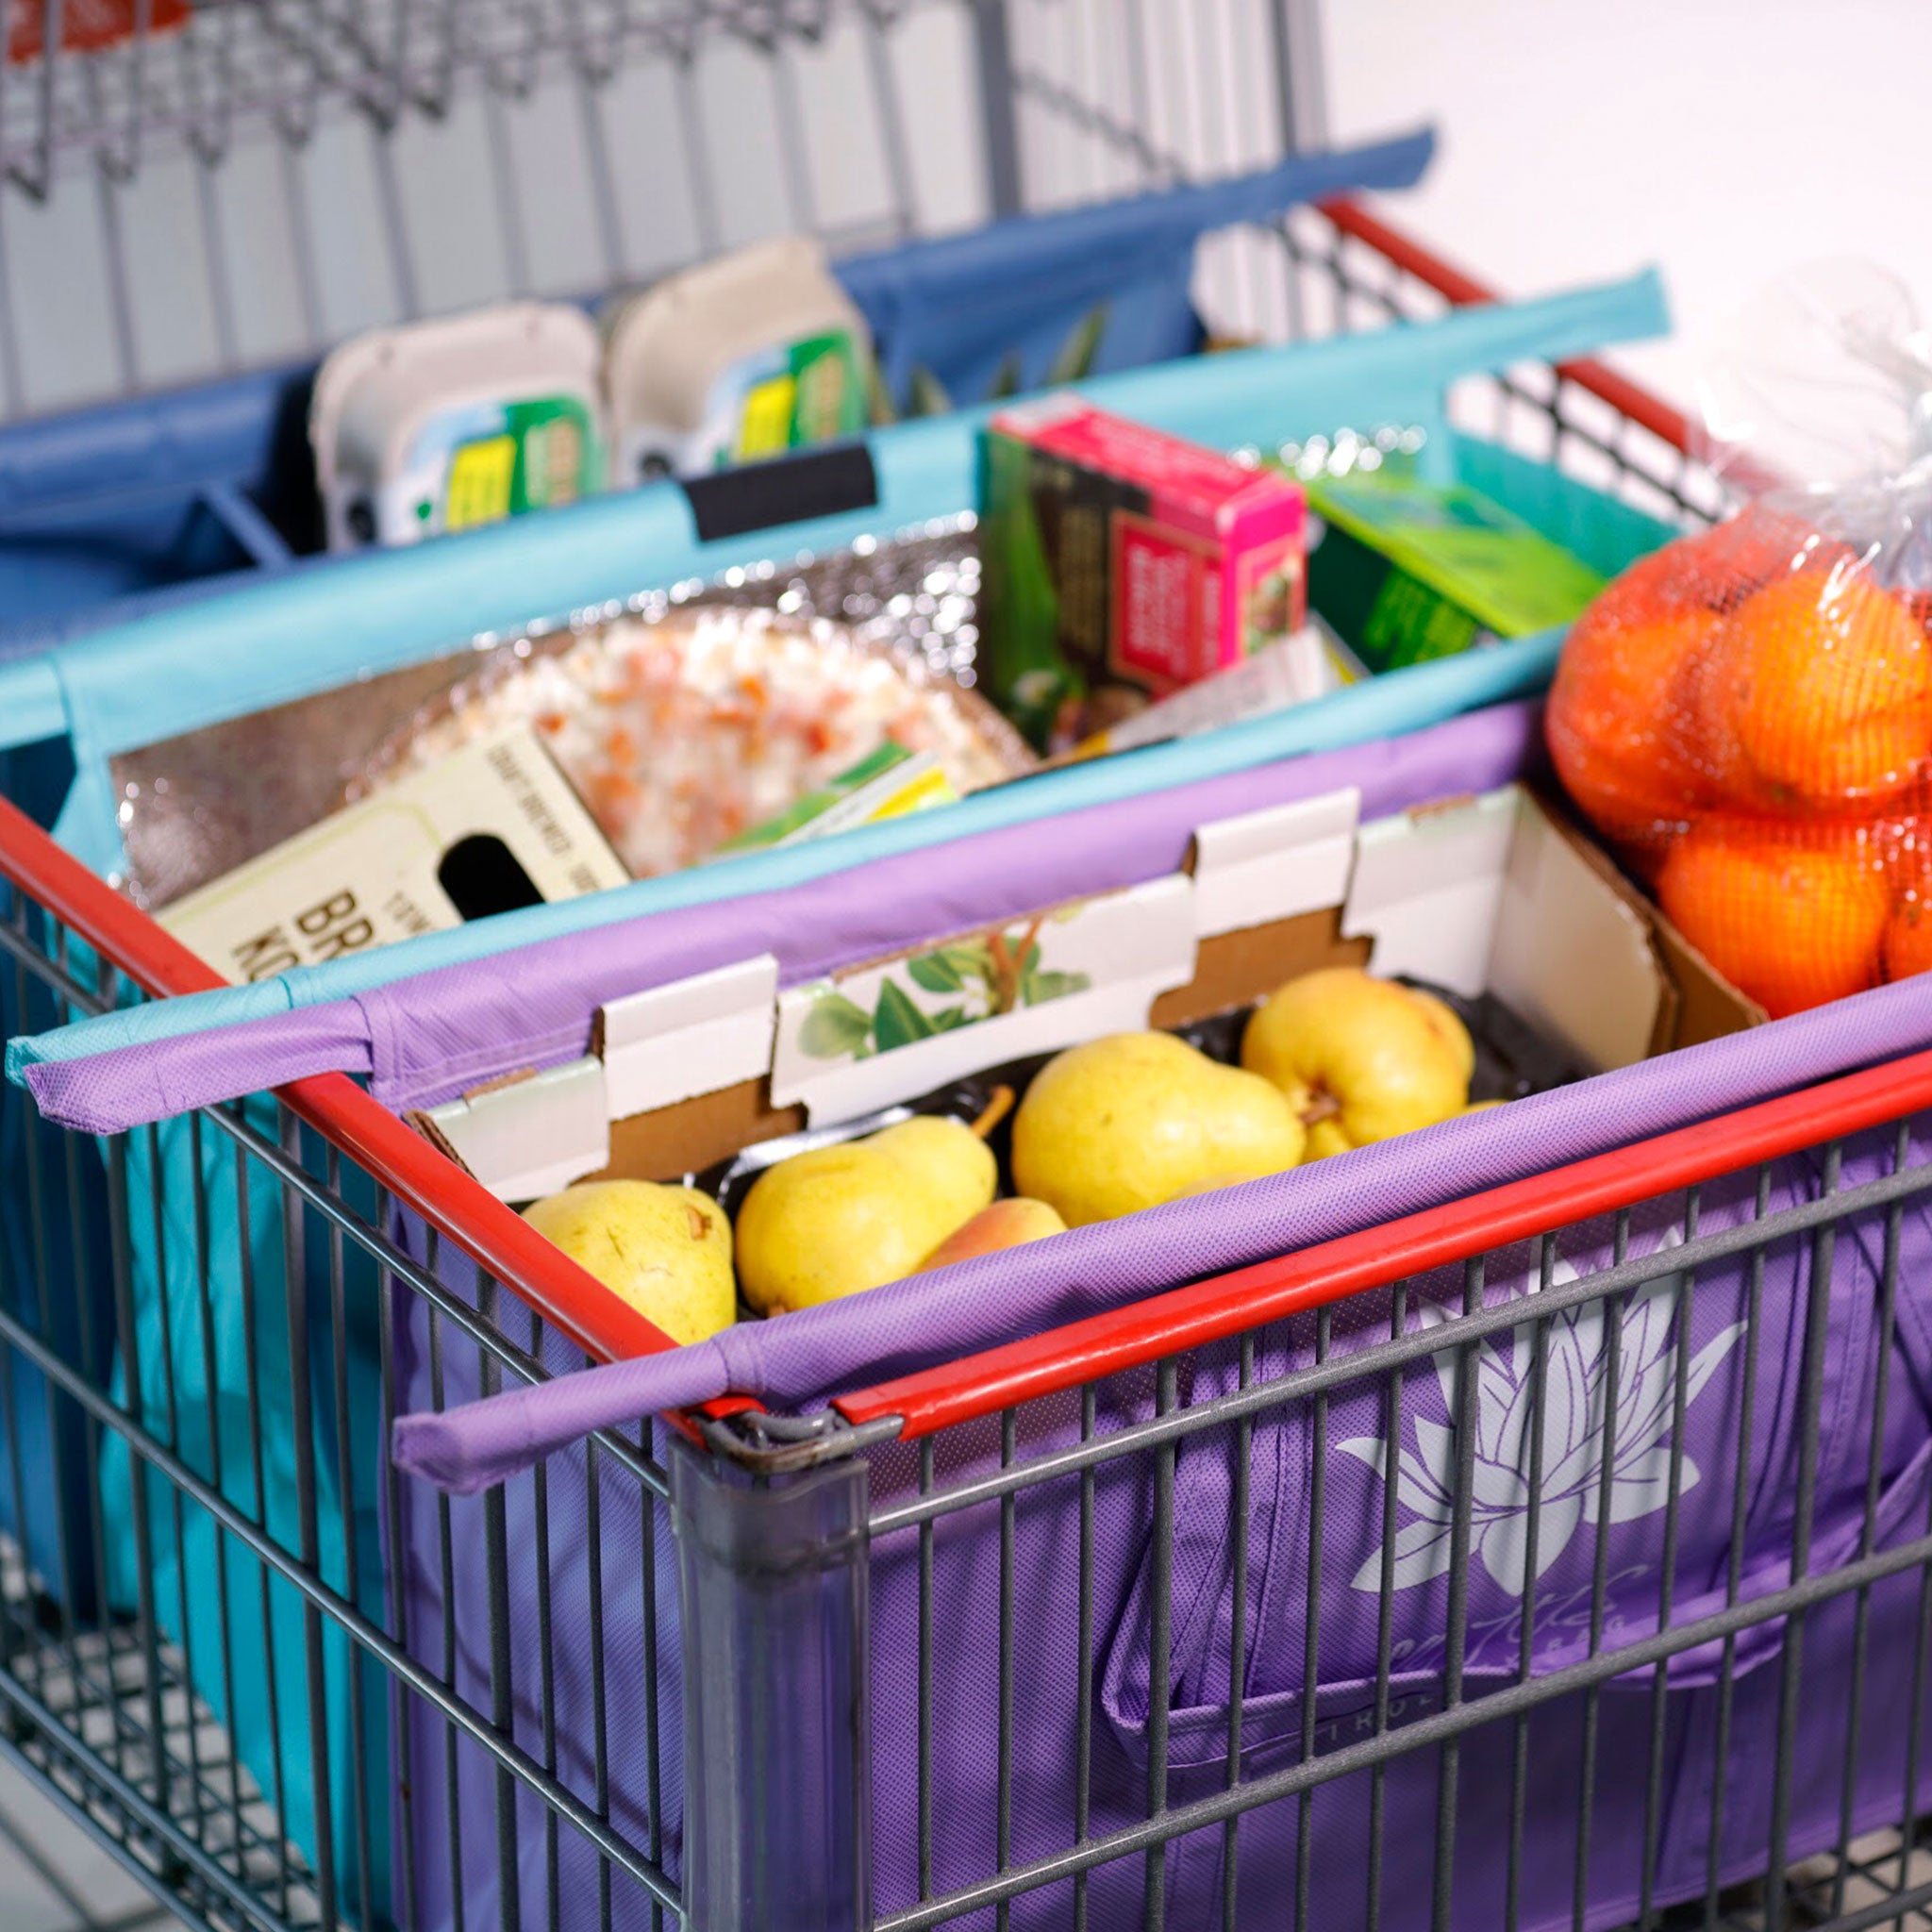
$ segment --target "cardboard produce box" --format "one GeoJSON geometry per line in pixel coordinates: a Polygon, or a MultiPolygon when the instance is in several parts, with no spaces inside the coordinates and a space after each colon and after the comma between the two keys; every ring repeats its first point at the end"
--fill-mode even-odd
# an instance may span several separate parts
{"type": "Polygon", "coordinates": [[[1514,784],[1359,824],[1357,792],[1346,790],[1198,826],[1186,869],[1119,891],[1062,903],[983,931],[945,934],[824,979],[780,990],[769,955],[644,991],[602,1008],[591,1055],[411,1116],[417,1126],[503,1198],[519,1203],[591,1175],[666,1179],[701,1174],[776,1137],[847,1127],[996,1069],[1026,1067],[1069,1044],[1149,1026],[1177,1029],[1241,1013],[1286,981],[1324,965],[1363,964],[1380,975],[1410,977],[1512,1017],[1573,1074],[1607,1070],[1758,1023],[1763,1014],[1722,981],[1586,837],[1524,787],[1514,784]]]}

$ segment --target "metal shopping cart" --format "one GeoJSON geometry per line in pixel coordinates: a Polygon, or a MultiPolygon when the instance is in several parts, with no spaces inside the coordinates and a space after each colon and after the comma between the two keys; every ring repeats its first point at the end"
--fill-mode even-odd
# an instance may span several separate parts
{"type": "MultiPolygon", "coordinates": [[[[1920,1834],[1932,1596],[1917,1299],[1932,1060],[1914,1054],[960,1361],[790,1418],[738,1400],[596,1436],[473,1498],[432,1495],[352,1426],[351,1331],[378,1325],[381,1409],[530,1383],[659,1341],[347,1078],[328,1075],[171,1123],[230,1176],[176,1197],[149,1129],[96,1141],[50,1128],[7,1092],[0,1139],[31,1178],[25,1224],[8,1226],[0,1320],[14,1523],[56,1519],[0,1566],[0,1740],[190,1924],[874,1924],[1864,1925],[1910,1921],[1932,1896],[1920,1834]],[[286,1346],[242,1366],[252,1472],[221,1469],[216,1374],[178,1374],[212,1339],[200,1291],[217,1249],[254,1253],[265,1231],[286,1264],[259,1290],[286,1346]],[[319,1495],[354,1493],[374,1461],[391,1531],[408,1522],[414,1568],[324,1541],[319,1495]],[[144,1361],[131,1310],[136,1225],[168,1224],[160,1291],[175,1343],[144,1361]],[[1599,1526],[1624,1515],[1658,1540],[1644,1574],[1612,1571],[1599,1526]],[[231,1748],[234,1713],[266,1702],[272,1750],[252,1765],[231,1748]],[[194,1517],[214,1526],[208,1570],[155,1562],[194,1517]],[[290,1440],[264,1440],[257,1402],[263,1375],[287,1375],[290,1440]],[[103,1511],[113,1495],[137,1557],[116,1577],[103,1511]],[[1695,1529],[1724,1552],[1704,1575],[1681,1574],[1695,1529]],[[293,1508],[271,1509],[264,1462],[285,1460],[293,1508]],[[1439,1589],[1440,1621],[1414,1626],[1410,1581],[1439,1589]],[[1690,1447],[1721,1368],[1731,1408],[1690,1447]],[[475,1265],[475,1297],[450,1287],[453,1254],[475,1265]]],[[[310,137],[367,142],[377,187],[446,114],[502,159],[501,126],[549,86],[579,101],[592,178],[609,86],[654,74],[692,114],[733,76],[774,88],[779,186],[806,180],[788,97],[828,40],[848,36],[910,180],[906,88],[933,73],[975,75],[974,172],[993,210],[1236,164],[1307,138],[1313,111],[1299,8],[1030,5],[608,7],[202,8],[182,40],[150,34],[8,74],[38,113],[8,169],[53,208],[77,177],[108,223],[157,154],[208,172],[247,127],[280,183],[313,166],[310,137]]],[[[213,983],[206,970],[8,807],[0,832],[14,1008],[23,1029],[213,983]]],[[[1486,295],[1357,205],[1335,204],[1224,243],[1202,277],[1209,315],[1234,332],[1340,332],[1486,295]]],[[[1473,384],[1459,404],[1500,441],[1681,520],[1722,507],[1675,414],[1596,364],[1473,384]]],[[[389,202],[395,262],[416,264],[408,220],[389,202]]]]}

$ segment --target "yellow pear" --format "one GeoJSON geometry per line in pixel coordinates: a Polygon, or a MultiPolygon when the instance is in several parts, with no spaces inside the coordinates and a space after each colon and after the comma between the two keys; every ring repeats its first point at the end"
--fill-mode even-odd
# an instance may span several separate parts
{"type": "Polygon", "coordinates": [[[1438,996],[1420,988],[1404,988],[1420,1004],[1435,1029],[1453,1048],[1465,1083],[1474,1076],[1476,1058],[1474,1044],[1466,1025],[1453,1008],[1438,996]]]}
{"type": "Polygon", "coordinates": [[[1268,1078],[1288,1097],[1310,1129],[1324,1126],[1320,1155],[1387,1139],[1451,1117],[1468,1102],[1463,1043],[1449,1035],[1420,999],[1407,989],[1355,968],[1328,968],[1291,980],[1265,1000],[1248,1024],[1241,1048],[1242,1066],[1268,1078]]]}
{"type": "Polygon", "coordinates": [[[1507,1103],[1498,1097],[1487,1100],[1471,1103],[1461,1109],[1462,1114],[1474,1114],[1502,1107],[1507,1103]]]}
{"type": "Polygon", "coordinates": [[[940,1243],[991,1201],[997,1185],[996,1162],[981,1136],[959,1120],[917,1116],[860,1141],[808,1150],[779,1162],[758,1177],[739,1211],[737,1236],[740,1275],[746,1301],[765,1316],[788,1312],[872,1288],[911,1274],[940,1243]]]}
{"type": "Polygon", "coordinates": [[[1055,1209],[1043,1202],[1024,1196],[994,1201],[966,1221],[921,1261],[920,1272],[941,1268],[971,1257],[1024,1244],[1067,1231],[1065,1223],[1055,1209]]]}
{"type": "Polygon", "coordinates": [[[578,1183],[530,1206],[524,1217],[537,1230],[679,1344],[702,1340],[732,1324],[736,1311],[730,1222],[716,1201],[694,1188],[624,1179],[578,1183]]]}
{"type": "Polygon", "coordinates": [[[933,1194],[936,1212],[951,1217],[951,1226],[958,1226],[989,1204],[997,1187],[997,1166],[978,1129],[949,1116],[915,1115],[869,1138],[869,1145],[893,1156],[909,1172],[920,1176],[933,1194]]]}
{"type": "Polygon", "coordinates": [[[1219,1064],[1171,1034],[1148,1032],[1111,1036],[1061,1052],[1035,1077],[1018,1109],[1012,1135],[1012,1170],[1018,1191],[1051,1204],[1071,1226],[1105,1220],[1174,1199],[1203,1180],[1219,1177],[1227,1185],[1293,1167],[1300,1159],[1305,1133],[1293,1108],[1267,1081],[1219,1064]]]}

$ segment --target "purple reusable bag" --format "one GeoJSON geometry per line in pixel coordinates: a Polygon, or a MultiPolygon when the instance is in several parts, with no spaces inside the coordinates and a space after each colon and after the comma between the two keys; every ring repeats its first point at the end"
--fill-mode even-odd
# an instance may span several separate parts
{"type": "MultiPolygon", "coordinates": [[[[553,1341],[542,1351],[558,1382],[477,1407],[475,1358],[447,1324],[432,1348],[425,1309],[404,1296],[396,1349],[399,1407],[425,1410],[398,1432],[398,1460],[460,1491],[503,1476],[505,1596],[517,1740],[589,1811],[605,1787],[616,1826],[675,1871],[681,1821],[675,1600],[661,1508],[583,1432],[734,1387],[786,1407],[1443,1200],[1921,1045],[1932,1037],[1932,989],[1909,984],[1333,1161],[639,1362],[587,1374],[553,1341]],[[650,1591],[658,1655],[641,1644],[650,1591]],[[513,1474],[549,1447],[541,1480],[513,1474]]],[[[1578,1621],[1600,1549],[1588,1418],[1617,1333],[1624,1442],[1610,1469],[1607,1644],[1656,1627],[1672,1430],[1657,1434],[1657,1393],[1683,1366],[1687,1413],[1670,1620],[1678,1625],[1724,1600],[1740,1466],[1743,1596],[1782,1582],[1804,1427],[1798,1389],[1812,1280],[1824,1282],[1814,1570],[1857,1533],[1880,1388],[1880,1538],[1918,1534],[1924,1522],[1928,1319],[1913,1283],[1927,1276],[1932,1227],[1911,1205],[1900,1213],[1899,1308],[1881,1361],[1879,1208],[1840,1229],[1817,1277],[1814,1237],[1794,1235],[1768,1250],[1747,1350],[1751,1268],[1740,1257],[1701,1271],[1682,1310],[1674,1285],[1570,1310],[1549,1329],[1550,1356],[1577,1391],[1541,1491],[1533,1669],[1573,1668],[1590,1646],[1578,1621]]],[[[1516,1725],[1482,1725],[1460,1743],[1453,1924],[1495,1925],[1512,1884],[1524,1926],[1570,1924],[1589,1786],[1588,1924],[1631,1919],[1648,1846],[1654,1903],[1702,1891],[1713,1836],[1721,1880],[1765,1869],[1784,1633],[1774,1624],[1735,1639],[1728,1691],[1717,1644],[1650,1671],[1566,1695],[1525,1718],[1522,1857],[1510,1871],[1516,1725]],[[1645,1808],[1654,1748],[1663,1805],[1645,1808]],[[1731,1742],[1714,1750],[1720,1702],[1731,1742]]],[[[1377,1445],[1391,1435],[1385,1380],[1332,1392],[1323,1430],[1306,1401],[1257,1419],[1251,1447],[1242,1775],[1342,1749],[1373,1721],[1384,1499],[1377,1445]],[[1312,1496],[1323,1495],[1315,1711],[1304,1710],[1312,1496]]],[[[1028,1488],[1014,1501],[1013,1862],[1067,1849],[1081,1725],[1091,1743],[1091,1836],[1144,1819],[1152,1485],[1146,1459],[1106,1464],[1093,1482],[1092,1653],[1077,1655],[1078,1481],[1028,1488]]],[[[519,1793],[508,1857],[487,1825],[498,1784],[487,1757],[412,1699],[401,1731],[414,1808],[402,1832],[425,1927],[487,1918],[508,1882],[533,1923],[598,1924],[597,1861],[582,1835],[519,1793]],[[465,1833],[448,1835],[451,1765],[465,1833]]],[[[933,1886],[944,1892],[996,1867],[1000,1519],[991,1507],[946,1519],[935,1528],[933,1886]]],[[[1211,1429],[1182,1450],[1175,1481],[1169,1804],[1224,1788],[1233,1592],[1229,1432],[1211,1429]]],[[[1390,1720],[1400,1728],[1440,1707],[1448,1592],[1427,1476],[1445,1454],[1454,1373],[1424,1357],[1402,1375],[1390,1720]]],[[[880,1913],[917,1899],[918,1536],[901,1531],[872,1550],[874,1874],[880,1913]]],[[[455,1689],[480,1710],[492,1708],[487,1504],[402,1477],[391,1524],[392,1560],[418,1655],[443,1671],[441,1550],[451,1552],[455,1689]]],[[[1358,1772],[1310,1795],[1307,1874],[1299,1805],[1266,1806],[1241,1823],[1241,1924],[1270,1929],[1305,1876],[1316,1923],[1356,1923],[1367,1900],[1371,1779],[1358,1772]]],[[[1467,1567],[1468,1696],[1500,1689],[1518,1671],[1524,1500],[1510,1486],[1507,1416],[1524,1369],[1510,1332],[1480,1359],[1476,1424],[1490,1494],[1467,1567]]],[[[1786,1845],[1793,1858],[1837,1837],[1857,1607],[1841,1597],[1811,1610],[1786,1845]]],[[[1853,1820],[1901,1815],[1917,1585],[1893,1577],[1870,1591],[1853,1820]]],[[[1442,1755],[1433,1747],[1391,1761],[1382,1783],[1381,1923],[1427,1924],[1442,1755]]],[[[1377,768],[1374,811],[1436,794],[1453,742],[1478,785],[1513,775],[1535,743],[1491,714],[1377,768]]],[[[1163,1857],[1172,1924],[1203,1924],[1220,1905],[1224,1837],[1219,1826],[1178,1840],[1163,1857]]],[[[1090,1924],[1126,1923],[1139,1910],[1144,1866],[1136,1857],[1089,1874],[1090,1924]]],[[[1071,1393],[1021,1413],[1023,1458],[1078,1438],[1078,1398],[1071,1393]]],[[[1257,1377],[1281,1376],[1313,1358],[1312,1317],[1257,1337],[1257,1377]]],[[[1597,1224],[1562,1236],[1554,1288],[1608,1265],[1616,1230],[1597,1224]]],[[[941,1483],[998,1465],[996,1422],[941,1439],[941,1483]]],[[[814,947],[836,943],[841,905],[873,940],[879,900],[861,876],[850,901],[814,890],[814,947]]],[[[874,1509],[915,1492],[919,1452],[912,1444],[872,1452],[874,1509]]],[[[939,869],[926,854],[920,891],[977,911],[992,867],[939,869]]],[[[1137,1374],[1095,1391],[1101,1430],[1152,1413],[1152,1376],[1137,1374]]],[[[1742,1224],[1757,1209],[1751,1178],[1705,1190],[1700,1231],[1742,1224]]],[[[1331,1350],[1358,1347],[1390,1319],[1385,1294],[1337,1308],[1331,1350]]],[[[1772,1213],[1817,1196],[1817,1163],[1793,1158],[1768,1176],[1772,1213]]],[[[1681,1199],[1634,1215],[1630,1252],[1644,1256],[1684,1224],[1681,1199]]],[[[1070,1924],[1070,1884],[1016,1898],[1015,1926],[1070,1924]]],[[[1155,801],[1134,801],[1147,871],[1172,864],[1191,804],[1144,849],[1155,801]]],[[[1412,1285],[1408,1328],[1462,1299],[1457,1272],[1412,1285]]],[[[1209,1349],[1184,1362],[1189,1400],[1232,1382],[1232,1354],[1209,1349]]],[[[1524,1295],[1537,1258],[1521,1250],[1492,1261],[1485,1300],[1524,1295]]],[[[1843,1186],[1887,1170],[1876,1135],[1847,1149],[1843,1186]]],[[[619,1922],[643,1909],[643,1890],[621,1873],[610,1880],[619,1922]]],[[[559,1040],[560,994],[545,985],[536,1013],[559,1040]]],[[[733,912],[782,937],[783,906],[733,912]]],[[[438,1274],[474,1299],[469,1273],[445,1256],[438,1274]]],[[[1014,866],[1068,863],[1064,844],[1014,866]]]]}
{"type": "MultiPolygon", "coordinates": [[[[1805,1424],[1798,1384],[1814,1278],[1824,1323],[1812,1569],[1851,1555],[1871,1469],[1879,1480],[1875,1547],[1924,1531],[1932,1360],[1932,1217],[1912,1203],[1900,1214],[1897,1305],[1887,1353],[1878,1285],[1888,1209],[1874,1206],[1840,1226],[1818,1276],[1819,1237],[1794,1233],[1767,1248],[1760,1279],[1743,1256],[1568,1308],[1550,1322],[1532,1632],[1538,1675],[1584,1659],[1599,1528],[1605,1388],[1617,1391],[1605,1563],[1607,1647],[1657,1628],[1680,1349],[1685,1417],[1669,1622],[1681,1625],[1724,1605],[1736,1508],[1740,1600],[1785,1584],[1805,1424]]],[[[1392,1418],[1386,1374],[1333,1391],[1322,1420],[1306,1400],[1258,1416],[1250,1445],[1242,1776],[1299,1762],[1306,1723],[1320,1755],[1344,1749],[1373,1726],[1383,1574],[1382,1443],[1398,1444],[1389,1716],[1398,1729],[1441,1707],[1447,1596],[1440,1473],[1454,1453],[1457,1366],[1440,1355],[1410,1365],[1392,1418]],[[1322,1510],[1315,1713],[1304,1713],[1312,1511],[1322,1510]]],[[[1747,1629],[1733,1643],[1727,1759],[1714,1752],[1724,1648],[1707,1643],[1655,1672],[1631,1673],[1535,1709],[1524,1728],[1525,1819],[1514,1887],[1524,1927],[1569,1924],[1584,1814],[1586,1723],[1594,1727],[1588,1925],[1630,1921],[1648,1841],[1656,1904],[1702,1893],[1715,1826],[1722,1882],[1765,1868],[1784,1626],[1747,1629]],[[1661,1750],[1658,1813],[1643,1803],[1653,1747],[1661,1750]]],[[[634,1844],[653,1843],[647,1805],[650,1696],[662,1712],[659,1844],[675,1873],[680,1814],[674,1572],[663,1515],[607,1451],[575,1444],[503,1490],[519,1741],[591,1807],[601,1747],[614,1823],[634,1844]],[[659,1631],[654,1690],[639,1638],[648,1584],[659,1631]],[[590,1625],[600,1613],[604,1697],[596,1696],[590,1625]],[[586,1468],[597,1459],[595,1563],[586,1468]],[[658,1523],[655,1570],[641,1561],[650,1519],[658,1523]]],[[[1072,1844],[1074,1770],[1083,1711],[1091,1749],[1090,1834],[1130,1826],[1146,1814],[1151,1482],[1145,1458],[1104,1465],[1093,1494],[1093,1654],[1077,1656],[1078,1479],[1024,1490],[1012,1516],[1016,1623],[1011,1859],[1020,1863],[1072,1844]]],[[[1849,1715],[1861,1719],[1851,1810],[1855,1830],[1901,1815],[1919,1590],[1907,1574],[1871,1590],[1863,1682],[1851,1696],[1855,1599],[1843,1595],[1809,1612],[1788,1841],[1792,1859],[1836,1840],[1849,1715]]],[[[933,1883],[943,1893],[996,1868],[1000,1524],[991,1507],[943,1521],[934,1541],[935,1758],[933,1883]]],[[[1233,1588],[1231,1430],[1187,1442],[1175,1477],[1168,1802],[1179,1806],[1224,1788],[1233,1588]]],[[[1475,1356],[1478,1489],[1468,1574],[1465,1696],[1479,1697],[1516,1679],[1529,1522],[1523,1416],[1534,1341],[1527,1328],[1504,1329],[1475,1356]]],[[[918,1536],[902,1530],[872,1550],[874,1874],[881,1914],[918,1897],[918,1536]]],[[[458,1882],[467,1923],[490,1923],[504,1868],[488,1830],[494,1774],[474,1745],[455,1745],[464,1855],[448,1853],[445,1728],[412,1699],[402,1738],[415,1809],[407,1836],[424,1925],[448,1925],[458,1882]]],[[[1461,1742],[1453,1924],[1476,1928],[1504,1922],[1517,1731],[1507,1722],[1478,1727],[1461,1742]]],[[[1390,1762],[1381,1791],[1382,1924],[1427,1925],[1441,1757],[1426,1748],[1390,1762]]],[[[1357,1772],[1310,1796],[1312,1924],[1357,1923],[1366,1902],[1372,1780],[1357,1772]]],[[[451,1500],[458,1694],[491,1708],[485,1498],[451,1500]]],[[[1241,1924],[1263,1932],[1301,1881],[1297,1805],[1260,1808],[1241,1824],[1241,1924]]],[[[394,1547],[410,1628],[441,1670],[439,1496],[405,1479],[394,1547]]],[[[1529,1302],[1609,1265],[1617,1233],[1602,1221],[1560,1237],[1547,1291],[1528,1245],[1491,1257],[1484,1303],[1529,1302]]],[[[1205,1924],[1220,1907],[1224,1839],[1218,1827],[1177,1841],[1164,1857],[1170,1924],[1205,1924]]],[[[546,1924],[551,1884],[544,1807],[519,1792],[517,1880],[525,1916],[546,1924]]],[[[597,1924],[595,1858],[569,1826],[556,1833],[560,1924],[597,1924]]],[[[1270,1382],[1316,1359],[1316,1319],[1306,1315],[1259,1335],[1253,1379],[1270,1382]]],[[[1090,1923],[1126,1924],[1139,1908],[1143,1864],[1130,1857],[1090,1875],[1090,1923]]],[[[999,1424],[991,1418],[943,1437],[938,1476],[947,1484],[999,1466],[999,1424]]],[[[1389,1332],[1391,1295],[1378,1291],[1338,1306],[1326,1354],[1336,1359],[1389,1332]]],[[[1665,1269],[1685,1227],[1681,1195],[1634,1212],[1626,1248],[1665,1269]]],[[[1020,1413],[1022,1458],[1078,1440],[1079,1398],[1070,1392],[1020,1413]]],[[[1756,1177],[1705,1188],[1695,1229],[1710,1236],[1757,1217],[1756,1177]]],[[[919,1451],[909,1443],[872,1453],[874,1510],[916,1493],[919,1451]]],[[[1100,1432],[1152,1413],[1152,1375],[1122,1375],[1096,1391],[1100,1432]]],[[[1412,1283],[1406,1333],[1460,1309],[1464,1277],[1457,1268],[1412,1283]]],[[[1820,1162],[1797,1156],[1770,1171],[1766,1205],[1774,1215],[1819,1197],[1820,1162]]],[[[1197,1403],[1235,1383],[1235,1352],[1224,1345],[1185,1358],[1183,1400],[1197,1403]]],[[[422,1306],[406,1308],[396,1363],[404,1390],[425,1390],[432,1361],[422,1306]]],[[[1841,1190],[1891,1171],[1890,1131],[1847,1145],[1841,1190]]],[[[1012,1924],[1046,1929],[1071,1923],[1069,1885],[1016,1899],[1012,1924]]],[[[475,1391],[474,1360],[442,1324],[442,1399],[458,1406],[475,1391]]],[[[619,1874],[618,1921],[644,1905],[619,1874]]]]}

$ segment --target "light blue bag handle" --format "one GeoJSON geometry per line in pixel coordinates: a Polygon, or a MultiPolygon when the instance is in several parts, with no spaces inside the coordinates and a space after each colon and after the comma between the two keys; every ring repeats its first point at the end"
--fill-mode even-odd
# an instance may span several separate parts
{"type": "Polygon", "coordinates": [[[7,1042],[6,1077],[22,1085],[31,1065],[75,1060],[138,1044],[280,1015],[297,1008],[356,997],[391,981],[546,940],[727,898],[788,888],[872,861],[1055,814],[1092,807],[1305,753],[1336,749],[1424,727],[1464,711],[1541,691],[1554,672],[1563,633],[1555,630],[1412,667],[1396,676],[1357,684],[1324,699],[1192,739],[1174,741],[1123,757],[1087,761],[972,795],[957,804],[865,825],[833,838],[714,862],[556,905],[537,906],[242,986],[137,1005],[7,1042]]]}
{"type": "MultiPolygon", "coordinates": [[[[641,589],[708,576],[753,553],[746,536],[700,541],[684,491],[670,482],[414,548],[344,559],[71,641],[45,658],[0,668],[0,744],[69,734],[78,772],[56,835],[96,871],[112,872],[121,860],[108,759],[156,741],[459,648],[473,637],[623,599],[641,589]]],[[[1438,322],[1279,348],[1241,351],[1091,380],[1080,387],[1098,403],[1208,444],[1271,443],[1324,426],[1407,420],[1441,425],[1443,391],[1456,377],[1662,332],[1667,311],[1654,273],[1524,304],[1461,309],[1438,322]]],[[[879,489],[875,506],[761,533],[763,552],[821,551],[957,512],[973,499],[976,439],[991,407],[881,429],[868,440],[879,489]]]]}

